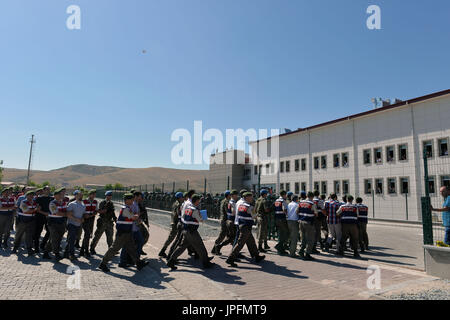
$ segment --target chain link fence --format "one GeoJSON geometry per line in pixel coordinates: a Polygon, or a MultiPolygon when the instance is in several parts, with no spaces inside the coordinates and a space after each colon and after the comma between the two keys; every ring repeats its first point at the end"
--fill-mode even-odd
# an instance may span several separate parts
{"type": "Polygon", "coordinates": [[[445,186],[450,191],[450,165],[448,153],[448,149],[440,148],[435,153],[432,148],[428,148],[424,145],[423,161],[425,177],[425,195],[422,199],[422,211],[424,231],[424,244],[433,244],[439,246],[447,246],[449,245],[444,243],[445,237],[445,228],[443,225],[443,213],[441,212],[432,211],[431,208],[442,208],[445,200],[440,193],[440,188],[445,186]]]}

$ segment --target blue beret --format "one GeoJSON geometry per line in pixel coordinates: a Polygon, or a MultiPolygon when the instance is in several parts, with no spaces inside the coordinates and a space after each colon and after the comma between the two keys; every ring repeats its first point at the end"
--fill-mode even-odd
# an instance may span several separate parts
{"type": "Polygon", "coordinates": [[[293,194],[294,193],[290,191],[288,192],[287,193],[288,196],[292,196],[293,194]]]}
{"type": "Polygon", "coordinates": [[[232,193],[228,190],[226,190],[224,194],[226,196],[230,195],[232,193]]]}
{"type": "Polygon", "coordinates": [[[183,197],[183,193],[182,192],[178,192],[175,194],[175,198],[178,198],[176,199],[181,198],[183,197]]]}
{"type": "Polygon", "coordinates": [[[301,191],[301,193],[299,193],[303,196],[306,196],[307,193],[305,191],[301,191]]]}
{"type": "Polygon", "coordinates": [[[113,194],[113,192],[111,191],[106,191],[105,194],[105,196],[109,196],[113,194]]]}
{"type": "Polygon", "coordinates": [[[260,189],[260,194],[263,195],[268,193],[268,190],[266,189],[262,189],[261,191],[260,189]]]}

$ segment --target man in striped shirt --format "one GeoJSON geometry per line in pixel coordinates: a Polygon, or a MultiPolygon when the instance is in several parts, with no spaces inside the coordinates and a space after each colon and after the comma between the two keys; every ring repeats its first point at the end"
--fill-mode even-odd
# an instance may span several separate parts
{"type": "Polygon", "coordinates": [[[341,250],[340,249],[340,243],[342,235],[342,228],[340,218],[336,213],[336,212],[342,204],[337,200],[336,194],[332,194],[330,197],[332,200],[325,202],[325,209],[327,217],[327,221],[329,233],[329,235],[325,244],[325,251],[329,251],[330,247],[332,247],[332,242],[335,241],[336,243],[337,251],[341,250]]]}

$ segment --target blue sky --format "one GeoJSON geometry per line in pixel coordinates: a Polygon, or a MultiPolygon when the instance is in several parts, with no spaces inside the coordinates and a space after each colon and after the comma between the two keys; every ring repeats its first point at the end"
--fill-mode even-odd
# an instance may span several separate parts
{"type": "Polygon", "coordinates": [[[206,169],[207,165],[173,165],[170,156],[175,143],[170,140],[171,132],[179,127],[193,131],[193,120],[203,120],[203,129],[272,128],[299,128],[370,109],[372,97],[408,99],[449,88],[450,63],[450,2],[446,0],[423,1],[297,0],[191,0],[187,1],[175,0],[43,0],[39,1],[3,0],[0,4],[0,37],[2,41],[0,80],[0,105],[2,124],[1,155],[5,167],[26,168],[31,133],[37,135],[32,169],[46,170],[79,163],[128,167],[147,167],[156,166],[198,169],[206,169]],[[81,7],[81,30],[67,30],[66,25],[66,8],[73,4],[81,7]],[[367,7],[373,4],[381,6],[382,30],[367,30],[367,7]]]}

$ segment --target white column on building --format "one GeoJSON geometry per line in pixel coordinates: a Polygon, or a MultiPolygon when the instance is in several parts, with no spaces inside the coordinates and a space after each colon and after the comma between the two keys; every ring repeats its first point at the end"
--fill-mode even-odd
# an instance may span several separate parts
{"type": "Polygon", "coordinates": [[[359,184],[360,186],[359,179],[359,169],[358,154],[358,150],[356,142],[355,133],[355,122],[356,121],[352,120],[352,136],[353,156],[353,164],[352,164],[354,168],[354,193],[350,190],[350,193],[352,193],[356,196],[354,197],[359,197],[360,195],[360,191],[359,184]]]}
{"type": "Polygon", "coordinates": [[[415,127],[414,118],[415,120],[413,106],[409,105],[410,109],[411,119],[411,123],[412,147],[412,151],[414,155],[413,164],[415,171],[415,176],[410,179],[409,185],[411,198],[412,198],[413,183],[414,181],[417,213],[418,217],[418,221],[422,221],[422,218],[420,210],[421,206],[422,186],[423,185],[422,181],[421,162],[422,160],[420,144],[415,129],[415,127]]]}
{"type": "Polygon", "coordinates": [[[308,173],[309,179],[308,183],[307,190],[313,190],[313,176],[312,178],[313,172],[311,147],[310,135],[310,131],[308,130],[307,129],[308,135],[308,173]]]}

